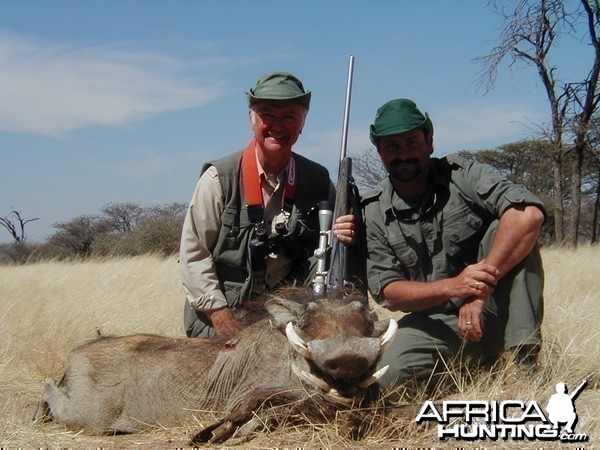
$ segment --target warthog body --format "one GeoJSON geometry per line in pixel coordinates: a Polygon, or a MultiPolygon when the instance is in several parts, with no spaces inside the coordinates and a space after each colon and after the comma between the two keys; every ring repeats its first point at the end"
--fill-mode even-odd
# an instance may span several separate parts
{"type": "Polygon", "coordinates": [[[58,386],[51,380],[46,380],[40,409],[46,416],[91,433],[135,432],[156,424],[174,424],[194,410],[224,411],[225,418],[199,434],[194,441],[221,441],[231,436],[237,428],[250,420],[254,411],[260,407],[293,403],[297,408],[304,402],[310,402],[309,413],[326,416],[328,410],[360,405],[377,376],[373,377],[373,369],[379,356],[395,333],[394,322],[376,323],[365,307],[366,300],[342,301],[328,299],[304,301],[288,300],[277,297],[266,301],[268,314],[227,342],[203,339],[171,338],[152,335],[136,335],[99,339],[76,348],[69,355],[65,374],[58,386]]]}

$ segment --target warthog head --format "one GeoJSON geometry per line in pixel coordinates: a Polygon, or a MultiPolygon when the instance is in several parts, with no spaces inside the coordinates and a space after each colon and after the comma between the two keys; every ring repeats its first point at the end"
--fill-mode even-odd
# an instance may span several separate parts
{"type": "Polygon", "coordinates": [[[294,373],[304,381],[316,387],[329,397],[339,402],[350,404],[360,396],[386,372],[387,366],[374,373],[374,368],[379,357],[393,339],[397,330],[397,323],[393,320],[374,322],[372,313],[366,308],[366,300],[363,296],[341,300],[323,299],[311,301],[305,305],[297,323],[288,322],[285,331],[292,348],[303,357],[292,366],[294,373]]]}
{"type": "MultiPolygon", "coordinates": [[[[269,316],[270,330],[269,341],[251,349],[254,355],[259,353],[270,354],[269,367],[258,367],[253,383],[261,386],[245,392],[240,401],[230,409],[230,414],[214,424],[206,427],[192,438],[191,444],[222,442],[230,437],[234,431],[253,418],[259,408],[288,405],[295,412],[317,420],[327,417],[333,417],[341,407],[367,406],[373,398],[369,393],[370,389],[385,372],[387,367],[375,372],[376,362],[393,339],[397,330],[397,323],[393,320],[376,322],[373,313],[367,309],[367,298],[362,294],[340,300],[333,298],[314,299],[312,294],[287,288],[281,293],[281,297],[273,297],[265,303],[269,316]],[[272,376],[277,377],[277,382],[265,381],[272,376]],[[320,396],[310,395],[316,391],[320,396]],[[287,340],[281,334],[284,330],[287,340]]],[[[259,327],[265,329],[264,321],[259,327]]]]}

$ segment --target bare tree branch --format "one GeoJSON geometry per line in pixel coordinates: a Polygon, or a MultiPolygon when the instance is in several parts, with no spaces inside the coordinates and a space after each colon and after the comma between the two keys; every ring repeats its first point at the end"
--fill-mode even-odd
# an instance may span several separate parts
{"type": "Polygon", "coordinates": [[[19,211],[13,210],[9,215],[0,219],[0,223],[11,235],[15,242],[20,243],[25,243],[26,237],[25,226],[29,223],[33,221],[39,220],[40,218],[24,219],[19,211]],[[9,219],[12,214],[17,220],[16,224],[13,220],[9,219]],[[17,228],[17,224],[18,223],[18,230],[17,228]]]}

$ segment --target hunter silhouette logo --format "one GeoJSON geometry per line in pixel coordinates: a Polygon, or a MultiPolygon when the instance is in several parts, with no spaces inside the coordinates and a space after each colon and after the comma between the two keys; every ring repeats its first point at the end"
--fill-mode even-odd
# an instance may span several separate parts
{"type": "Polygon", "coordinates": [[[546,408],[549,420],[552,422],[554,429],[559,429],[559,423],[566,423],[565,432],[569,434],[574,434],[574,427],[577,421],[577,416],[574,403],[575,398],[576,398],[587,383],[587,380],[583,380],[575,389],[572,393],[568,393],[566,384],[561,382],[556,384],[556,393],[552,395],[546,408]]]}
{"type": "Polygon", "coordinates": [[[432,421],[437,423],[439,439],[453,438],[457,440],[509,440],[541,440],[545,441],[558,440],[562,442],[584,442],[589,440],[587,433],[575,433],[574,429],[577,419],[574,401],[588,382],[584,380],[569,394],[566,384],[561,382],[556,385],[556,393],[551,396],[546,407],[547,415],[536,401],[506,400],[500,401],[464,400],[448,400],[437,404],[432,401],[425,401],[416,418],[416,422],[432,421]],[[564,424],[564,429],[561,433],[561,424],[564,424]]]}

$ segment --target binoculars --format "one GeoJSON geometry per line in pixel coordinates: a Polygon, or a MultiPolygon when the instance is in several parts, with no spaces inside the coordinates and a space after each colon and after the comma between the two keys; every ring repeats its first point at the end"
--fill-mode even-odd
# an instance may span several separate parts
{"type": "Polygon", "coordinates": [[[289,230],[285,223],[276,223],[274,232],[270,233],[265,229],[262,223],[255,227],[252,237],[249,244],[252,265],[253,269],[258,271],[266,269],[266,257],[270,254],[278,254],[283,250],[289,258],[295,259],[299,257],[300,248],[296,238],[295,230],[289,230]]]}

